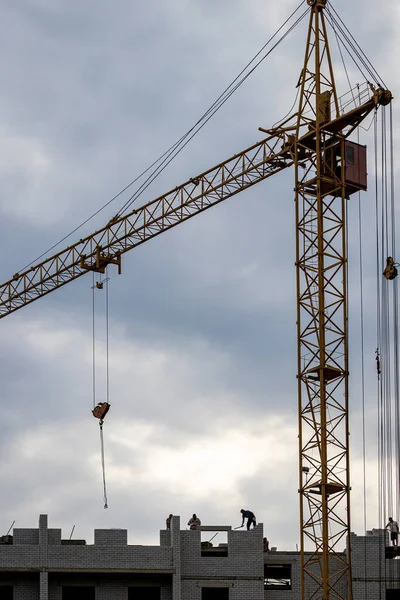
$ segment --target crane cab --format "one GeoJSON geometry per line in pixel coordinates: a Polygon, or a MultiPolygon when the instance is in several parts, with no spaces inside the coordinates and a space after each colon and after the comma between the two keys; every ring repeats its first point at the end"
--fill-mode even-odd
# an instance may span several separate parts
{"type": "MultiPolygon", "coordinates": [[[[367,191],[367,161],[366,146],[358,144],[349,140],[345,140],[344,145],[344,174],[346,189],[346,198],[360,190],[367,191]]],[[[337,178],[341,178],[341,144],[337,143],[324,151],[324,163],[322,185],[322,193],[325,195],[337,195],[338,189],[337,178]]]]}
{"type": "Polygon", "coordinates": [[[354,142],[346,140],[345,143],[345,177],[346,189],[349,195],[350,195],[361,190],[367,190],[367,161],[366,146],[358,144],[354,142]]]}

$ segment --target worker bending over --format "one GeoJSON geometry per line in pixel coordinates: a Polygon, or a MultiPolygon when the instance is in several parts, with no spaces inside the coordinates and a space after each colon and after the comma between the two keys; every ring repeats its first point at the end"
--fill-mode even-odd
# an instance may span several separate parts
{"type": "Polygon", "coordinates": [[[249,510],[247,510],[241,509],[242,519],[242,526],[241,524],[242,528],[244,524],[244,520],[247,519],[247,530],[251,530],[250,529],[252,523],[254,529],[256,525],[256,518],[253,512],[249,510]]]}

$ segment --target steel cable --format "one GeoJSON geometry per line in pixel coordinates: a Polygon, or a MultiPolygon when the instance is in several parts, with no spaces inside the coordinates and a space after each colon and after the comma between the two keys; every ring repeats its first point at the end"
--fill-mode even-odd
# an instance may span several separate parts
{"type": "Polygon", "coordinates": [[[302,1],[281,26],[247,64],[235,78],[189,130],[167,150],[148,167],[101,207],[67,234],[25,266],[19,271],[24,271],[62,243],[65,241],[117,199],[152,169],[153,167],[158,166],[132,195],[120,209],[116,216],[121,215],[124,210],[134,202],[177,155],[202,128],[216,113],[242,84],[266,58],[301,21],[309,11],[305,10],[302,14],[282,37],[278,41],[238,83],[236,83],[240,78],[279,33],[290,21],[303,5],[302,1]]]}

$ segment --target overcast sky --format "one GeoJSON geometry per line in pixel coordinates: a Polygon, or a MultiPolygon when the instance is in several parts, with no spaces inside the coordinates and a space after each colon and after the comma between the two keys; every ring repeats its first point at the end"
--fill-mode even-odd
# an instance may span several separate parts
{"type": "MultiPolygon", "coordinates": [[[[195,511],[205,524],[239,525],[241,507],[253,509],[274,546],[291,551],[299,541],[298,477],[293,180],[293,172],[281,174],[237,196],[123,256],[123,275],[110,270],[110,412],[104,425],[109,509],[103,509],[98,421],[92,417],[92,283],[91,274],[1,320],[0,361],[2,420],[0,475],[2,486],[1,535],[15,519],[17,527],[36,527],[39,513],[48,513],[50,527],[61,527],[66,538],[75,524],[74,536],[92,541],[94,527],[128,527],[130,543],[158,543],[158,533],[169,513],[181,515],[184,524],[195,511]]],[[[0,0],[2,20],[0,40],[0,166],[0,277],[6,281],[98,209],[186,132],[299,4],[298,0],[218,0],[113,0],[0,0]]],[[[307,24],[306,20],[262,65],[139,200],[142,204],[261,139],[258,127],[271,127],[291,109],[301,68],[307,24]]],[[[400,11],[397,1],[335,0],[334,6],[394,94],[399,95],[400,11]]],[[[368,465],[367,528],[378,527],[376,442],[377,404],[375,389],[375,264],[371,237],[374,195],[372,190],[362,196],[364,258],[368,465]]],[[[358,200],[350,206],[350,298],[352,530],[364,534],[362,461],[358,237],[358,200]]],[[[97,402],[105,399],[104,292],[97,292],[97,402]]],[[[90,233],[116,213],[123,201],[117,201],[64,244],[90,233]]],[[[352,83],[363,82],[347,58],[352,83]]],[[[342,63],[335,52],[339,81],[345,84],[342,63]]],[[[372,139],[362,132],[361,144],[372,139]]]]}

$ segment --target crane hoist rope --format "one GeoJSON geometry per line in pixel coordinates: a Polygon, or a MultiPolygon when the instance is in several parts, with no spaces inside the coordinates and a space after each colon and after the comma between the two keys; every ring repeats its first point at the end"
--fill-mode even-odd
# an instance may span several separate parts
{"type": "MultiPolygon", "coordinates": [[[[360,339],[361,400],[362,428],[361,432],[362,442],[362,487],[363,509],[363,530],[367,532],[367,443],[366,420],[366,380],[365,357],[365,323],[364,300],[364,263],[363,230],[364,225],[363,214],[363,204],[361,196],[361,191],[357,193],[358,209],[358,243],[359,281],[359,315],[360,339]]],[[[367,572],[367,537],[364,538],[363,559],[365,572],[367,572]]],[[[366,580],[364,586],[364,592],[365,600],[368,600],[368,588],[366,580]]],[[[357,132],[357,143],[360,144],[360,130],[358,127],[357,132]]],[[[375,177],[378,174],[374,173],[375,177]]]]}
{"type": "Polygon", "coordinates": [[[389,516],[397,512],[400,505],[400,491],[398,474],[400,470],[400,441],[399,437],[400,405],[399,374],[400,376],[399,349],[398,282],[397,278],[399,264],[395,262],[396,248],[396,219],[393,172],[394,164],[393,123],[392,108],[390,105],[388,116],[387,109],[382,110],[380,128],[376,122],[374,129],[374,141],[376,152],[375,170],[380,171],[382,179],[380,187],[376,182],[375,195],[376,245],[377,299],[377,346],[376,355],[378,378],[378,453],[379,475],[379,512],[380,526],[384,528],[389,516]],[[382,265],[386,266],[382,274],[382,265]]]}
{"type": "Polygon", "coordinates": [[[107,275],[107,268],[105,271],[106,278],[95,281],[95,273],[93,270],[92,281],[92,329],[93,335],[92,344],[93,394],[93,408],[92,412],[93,416],[99,420],[100,442],[101,462],[103,485],[103,489],[104,509],[108,508],[107,489],[106,480],[105,456],[103,426],[105,417],[110,409],[109,361],[109,283],[110,279],[107,275]],[[97,391],[96,380],[96,354],[95,299],[96,290],[105,290],[105,382],[106,386],[105,401],[97,402],[96,389],[97,391]]]}

